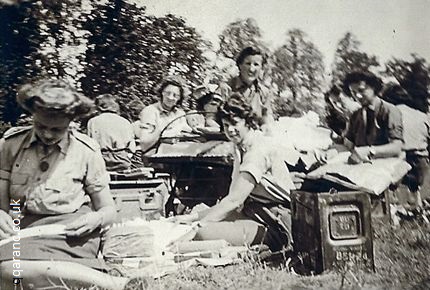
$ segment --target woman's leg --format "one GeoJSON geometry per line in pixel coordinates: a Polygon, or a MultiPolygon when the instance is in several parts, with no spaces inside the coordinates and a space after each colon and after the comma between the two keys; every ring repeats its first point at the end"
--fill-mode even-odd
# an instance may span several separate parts
{"type": "MultiPolygon", "coordinates": [[[[83,265],[77,263],[61,261],[38,261],[20,260],[20,268],[22,271],[20,277],[22,278],[21,282],[22,288],[18,287],[15,289],[41,289],[39,288],[58,286],[54,289],[71,289],[83,287],[88,288],[92,286],[97,286],[103,289],[110,289],[114,290],[123,289],[127,283],[128,278],[118,277],[111,276],[83,265]]],[[[0,288],[5,290],[14,289],[13,278],[13,270],[16,270],[13,266],[14,261],[6,261],[1,263],[0,268],[0,288]]]]}
{"type": "Polygon", "coordinates": [[[265,237],[265,230],[264,226],[252,220],[238,220],[233,222],[226,221],[205,223],[198,231],[196,235],[195,240],[207,240],[224,239],[229,243],[234,246],[240,246],[258,244],[263,242],[265,237]]]}

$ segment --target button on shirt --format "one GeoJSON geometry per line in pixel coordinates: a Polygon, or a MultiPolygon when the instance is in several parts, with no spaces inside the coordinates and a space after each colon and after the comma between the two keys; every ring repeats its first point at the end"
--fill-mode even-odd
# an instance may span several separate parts
{"type": "Polygon", "coordinates": [[[168,125],[170,126],[168,127],[162,137],[175,136],[179,135],[181,131],[186,131],[190,132],[191,130],[186,121],[185,114],[183,110],[179,108],[175,108],[171,111],[167,111],[163,109],[160,102],[159,102],[149,105],[143,109],[139,116],[140,118],[140,134],[151,133],[157,128],[164,129],[168,125]],[[179,119],[169,125],[168,124],[177,118],[179,119]],[[184,118],[180,118],[178,117],[184,116],[184,118]]]}
{"type": "Polygon", "coordinates": [[[27,132],[9,137],[4,141],[3,149],[0,153],[0,178],[9,182],[9,196],[13,199],[26,199],[26,210],[33,214],[58,214],[75,212],[85,203],[89,201],[88,196],[105,190],[109,190],[108,185],[109,180],[99,148],[95,141],[84,135],[76,132],[71,132],[57,144],[44,148],[32,129],[27,132]],[[42,161],[47,162],[48,166],[44,171],[40,165],[42,161]]]}
{"type": "Polygon", "coordinates": [[[251,130],[238,148],[237,156],[233,170],[233,177],[241,172],[247,172],[254,178],[257,184],[251,194],[251,198],[257,201],[265,203],[284,203],[289,201],[289,196],[290,190],[295,189],[294,183],[292,181],[287,167],[284,161],[283,150],[280,150],[272,138],[264,136],[262,132],[251,130]]]}

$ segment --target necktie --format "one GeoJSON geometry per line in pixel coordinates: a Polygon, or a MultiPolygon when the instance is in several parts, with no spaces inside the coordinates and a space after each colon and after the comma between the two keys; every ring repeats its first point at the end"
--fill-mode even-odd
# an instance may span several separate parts
{"type": "Polygon", "coordinates": [[[374,137],[375,129],[374,131],[375,123],[375,112],[371,109],[367,108],[366,111],[366,137],[368,145],[373,145],[374,137]]]}
{"type": "Polygon", "coordinates": [[[40,160],[39,167],[39,168],[42,172],[46,172],[49,168],[50,166],[48,161],[46,160],[53,151],[54,150],[53,146],[44,145],[43,143],[42,148],[42,156],[40,160]]]}

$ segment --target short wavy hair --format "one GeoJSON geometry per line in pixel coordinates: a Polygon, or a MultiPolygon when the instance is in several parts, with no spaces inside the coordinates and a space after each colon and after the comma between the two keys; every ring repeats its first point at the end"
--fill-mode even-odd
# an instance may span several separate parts
{"type": "Polygon", "coordinates": [[[261,55],[263,59],[262,63],[263,65],[265,64],[267,60],[267,56],[265,52],[264,52],[260,49],[256,47],[248,46],[241,50],[236,60],[236,65],[238,66],[242,64],[246,58],[247,57],[251,55],[261,55]]]}
{"type": "Polygon", "coordinates": [[[348,74],[346,76],[343,81],[343,89],[345,93],[349,96],[353,96],[350,90],[350,85],[364,81],[368,86],[372,87],[377,96],[380,92],[383,86],[382,80],[374,74],[370,72],[355,71],[348,74]]]}
{"type": "Polygon", "coordinates": [[[97,96],[95,100],[95,104],[100,112],[104,112],[119,113],[120,111],[120,107],[115,96],[111,94],[103,94],[98,96],[97,96]]]}
{"type": "Polygon", "coordinates": [[[172,85],[180,88],[180,98],[177,103],[176,106],[181,106],[183,102],[184,98],[185,86],[185,82],[181,77],[177,76],[168,76],[170,77],[165,77],[161,82],[157,90],[158,95],[161,101],[162,99],[162,93],[167,86],[172,85]]]}
{"type": "Polygon", "coordinates": [[[234,122],[234,118],[237,117],[244,119],[247,126],[252,129],[259,129],[262,124],[262,119],[254,112],[252,108],[245,100],[242,94],[236,92],[231,95],[227,101],[223,106],[219,112],[220,119],[225,120],[229,122],[234,122]]]}
{"type": "Polygon", "coordinates": [[[21,107],[32,114],[39,111],[50,112],[48,113],[64,115],[73,119],[77,117],[81,117],[88,116],[94,109],[94,102],[80,93],[68,83],[62,80],[50,79],[43,79],[33,83],[24,85],[17,91],[17,102],[21,107]]]}

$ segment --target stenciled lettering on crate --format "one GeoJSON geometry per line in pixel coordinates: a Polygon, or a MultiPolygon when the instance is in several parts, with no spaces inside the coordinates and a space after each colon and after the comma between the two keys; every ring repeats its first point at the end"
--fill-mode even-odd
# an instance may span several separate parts
{"type": "Polygon", "coordinates": [[[350,268],[374,271],[373,243],[370,213],[371,209],[369,196],[365,193],[359,192],[347,192],[325,193],[298,191],[292,193],[292,229],[295,250],[301,258],[303,265],[303,271],[310,273],[320,273],[327,270],[332,270],[350,268]]]}

